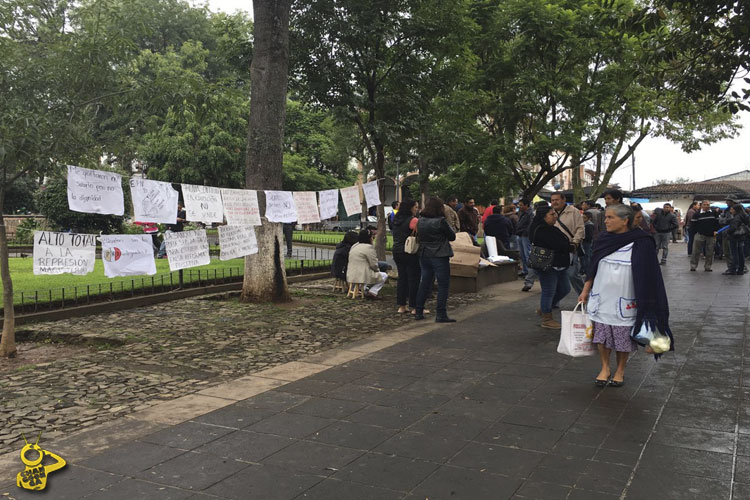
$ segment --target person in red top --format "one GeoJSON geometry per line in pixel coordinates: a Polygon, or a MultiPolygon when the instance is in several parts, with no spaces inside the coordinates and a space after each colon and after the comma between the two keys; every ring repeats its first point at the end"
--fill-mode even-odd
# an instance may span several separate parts
{"type": "Polygon", "coordinates": [[[499,201],[496,199],[492,199],[494,200],[491,200],[490,204],[484,211],[482,217],[482,225],[484,226],[488,217],[493,214],[493,209],[494,207],[499,205],[499,201]]]}

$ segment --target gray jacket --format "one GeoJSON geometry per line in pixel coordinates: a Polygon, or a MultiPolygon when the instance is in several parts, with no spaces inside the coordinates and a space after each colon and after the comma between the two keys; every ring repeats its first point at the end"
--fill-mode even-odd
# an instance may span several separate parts
{"type": "Polygon", "coordinates": [[[652,219],[652,222],[655,230],[659,233],[669,233],[678,227],[677,219],[674,213],[664,213],[663,209],[657,208],[654,212],[652,219]]]}

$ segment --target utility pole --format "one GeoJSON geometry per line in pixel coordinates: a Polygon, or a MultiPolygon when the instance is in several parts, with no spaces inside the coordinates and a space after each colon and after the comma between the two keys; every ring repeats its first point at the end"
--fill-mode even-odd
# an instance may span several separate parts
{"type": "Polygon", "coordinates": [[[399,171],[400,165],[400,156],[396,156],[395,158],[396,162],[396,187],[395,200],[399,202],[401,202],[400,179],[400,175],[399,171]]]}

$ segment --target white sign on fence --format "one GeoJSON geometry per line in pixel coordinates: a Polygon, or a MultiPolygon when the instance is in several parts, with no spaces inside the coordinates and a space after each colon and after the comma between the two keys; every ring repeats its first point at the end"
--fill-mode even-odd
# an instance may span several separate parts
{"type": "Polygon", "coordinates": [[[253,254],[258,253],[258,247],[255,232],[253,226],[227,226],[219,226],[220,260],[228,260],[242,257],[253,254]]]}
{"type": "Polygon", "coordinates": [[[319,191],[320,205],[320,218],[323,220],[335,217],[338,213],[339,190],[337,189],[319,191]]]}
{"type": "Polygon", "coordinates": [[[258,202],[257,191],[250,190],[221,188],[221,193],[224,210],[224,214],[229,225],[248,225],[257,226],[261,224],[260,212],[258,202]]]}
{"type": "Polygon", "coordinates": [[[349,216],[362,213],[359,185],[349,187],[340,189],[342,200],[348,217],[349,216]]]}
{"type": "Polygon", "coordinates": [[[363,184],[363,189],[368,208],[374,206],[381,204],[378,187],[378,183],[377,180],[363,184]]]}
{"type": "Polygon", "coordinates": [[[191,231],[175,232],[167,231],[164,236],[170,269],[172,271],[209,264],[210,262],[209,248],[205,229],[191,231]]]}
{"type": "Polygon", "coordinates": [[[152,222],[170,224],[176,224],[177,208],[179,194],[170,183],[143,179],[130,179],[131,194],[134,210],[134,220],[140,222],[152,222]]]}
{"type": "Polygon", "coordinates": [[[271,222],[293,223],[297,221],[297,212],[292,193],[288,191],[265,191],[266,203],[265,217],[271,222]]]}
{"type": "Polygon", "coordinates": [[[142,235],[101,235],[102,257],[105,276],[110,277],[140,275],[156,275],[156,267],[154,257],[153,241],[151,235],[144,234],[142,235]]]}
{"type": "Polygon", "coordinates": [[[93,271],[96,258],[96,235],[67,233],[43,231],[35,231],[34,236],[33,261],[33,274],[37,275],[46,274],[58,274],[69,273],[79,275],[84,275],[93,271]]]}
{"type": "Polygon", "coordinates": [[[305,192],[294,192],[293,197],[297,211],[298,216],[297,221],[300,224],[320,223],[321,220],[319,215],[316,192],[312,191],[305,192]]]}
{"type": "Polygon", "coordinates": [[[111,172],[87,169],[74,166],[68,166],[67,195],[70,210],[79,212],[117,215],[122,216],[124,212],[124,197],[121,183],[122,179],[121,175],[111,172]]]}
{"type": "Polygon", "coordinates": [[[206,223],[223,222],[224,212],[221,194],[221,190],[216,187],[186,184],[182,184],[182,191],[185,204],[186,214],[187,221],[194,221],[206,223]]]}

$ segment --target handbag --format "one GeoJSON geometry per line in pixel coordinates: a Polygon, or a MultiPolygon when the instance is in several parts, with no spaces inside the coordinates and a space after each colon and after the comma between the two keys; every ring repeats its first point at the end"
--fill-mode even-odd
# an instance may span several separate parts
{"type": "Polygon", "coordinates": [[[593,326],[588,314],[583,303],[579,302],[576,306],[573,311],[563,311],[561,314],[561,334],[557,350],[559,353],[574,357],[580,357],[594,355],[596,351],[596,347],[593,343],[593,326]]]}
{"type": "Polygon", "coordinates": [[[415,229],[411,235],[407,237],[405,242],[404,249],[405,253],[410,254],[416,254],[419,249],[419,244],[417,235],[415,229]]]}
{"type": "MultiPolygon", "coordinates": [[[[554,256],[554,251],[550,249],[545,248],[532,244],[528,258],[528,266],[535,270],[546,271],[552,267],[552,263],[554,256]]],[[[538,230],[538,226],[534,233],[534,236],[538,230]]]]}

